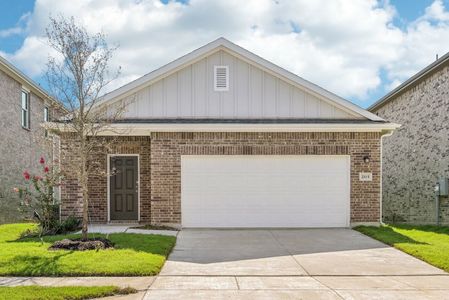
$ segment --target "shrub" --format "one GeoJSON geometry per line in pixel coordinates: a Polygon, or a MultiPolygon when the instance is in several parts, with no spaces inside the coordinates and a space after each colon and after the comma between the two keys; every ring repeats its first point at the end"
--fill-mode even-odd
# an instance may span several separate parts
{"type": "Polygon", "coordinates": [[[55,234],[63,234],[75,231],[79,229],[80,229],[81,220],[72,216],[71,216],[66,219],[67,220],[62,221],[58,221],[57,232],[56,230],[55,234]]]}
{"type": "Polygon", "coordinates": [[[59,203],[58,199],[55,199],[54,193],[55,187],[59,186],[61,175],[59,171],[54,167],[45,164],[45,160],[42,156],[39,162],[42,166],[42,170],[41,174],[31,174],[27,171],[23,171],[23,176],[27,184],[25,188],[14,188],[14,191],[18,193],[21,200],[20,208],[22,212],[28,214],[31,209],[34,219],[38,222],[40,235],[50,234],[56,232],[61,225],[59,221],[59,203]]]}
{"type": "Polygon", "coordinates": [[[36,237],[40,237],[43,235],[54,235],[71,233],[76,231],[80,229],[81,220],[78,219],[72,216],[63,221],[55,220],[50,229],[44,232],[43,232],[41,227],[39,226],[35,228],[26,230],[21,234],[21,238],[36,237]]]}

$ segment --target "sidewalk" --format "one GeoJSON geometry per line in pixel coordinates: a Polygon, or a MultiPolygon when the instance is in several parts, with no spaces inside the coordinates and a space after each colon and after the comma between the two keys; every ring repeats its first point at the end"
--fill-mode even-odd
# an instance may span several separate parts
{"type": "Polygon", "coordinates": [[[138,292],[134,294],[101,298],[105,300],[110,299],[130,300],[139,299],[143,299],[154,281],[156,277],[148,276],[144,277],[0,277],[0,286],[27,286],[31,285],[48,286],[117,286],[122,288],[129,287],[135,288],[138,292]]]}
{"type": "Polygon", "coordinates": [[[155,300],[162,299],[169,300],[183,299],[187,300],[210,299],[237,299],[242,300],[267,299],[287,299],[291,300],[302,299],[348,299],[417,299],[436,300],[449,299],[449,275],[411,276],[272,276],[158,276],[153,277],[33,277],[0,277],[0,286],[40,285],[45,286],[97,286],[112,285],[122,287],[133,287],[139,291],[134,294],[101,298],[105,300],[155,300]]]}
{"type": "Polygon", "coordinates": [[[117,286],[122,288],[131,287],[140,291],[149,289],[156,277],[148,276],[146,277],[0,277],[0,286],[27,286],[31,285],[50,286],[117,286]]]}

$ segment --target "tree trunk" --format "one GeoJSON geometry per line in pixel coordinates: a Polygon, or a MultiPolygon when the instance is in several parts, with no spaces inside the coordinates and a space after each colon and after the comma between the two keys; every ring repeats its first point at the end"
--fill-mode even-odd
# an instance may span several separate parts
{"type": "Polygon", "coordinates": [[[88,205],[89,201],[88,194],[88,183],[87,160],[87,155],[85,152],[85,144],[84,137],[82,137],[80,154],[81,154],[80,179],[81,186],[83,198],[83,205],[82,228],[82,239],[87,241],[88,237],[88,205]]]}
{"type": "Polygon", "coordinates": [[[88,236],[88,201],[89,203],[88,197],[88,193],[87,182],[88,181],[83,178],[88,175],[86,173],[84,177],[83,175],[82,183],[83,199],[83,208],[82,227],[82,238],[83,240],[87,240],[88,236]]]}

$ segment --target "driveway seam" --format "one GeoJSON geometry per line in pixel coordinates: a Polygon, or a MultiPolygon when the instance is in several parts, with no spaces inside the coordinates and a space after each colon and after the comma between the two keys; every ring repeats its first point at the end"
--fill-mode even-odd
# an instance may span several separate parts
{"type": "Polygon", "coordinates": [[[235,281],[237,286],[237,290],[240,290],[240,286],[238,282],[237,276],[234,276],[235,281]]]}
{"type": "Polygon", "coordinates": [[[377,274],[361,274],[357,275],[351,274],[332,274],[328,275],[324,274],[312,274],[314,275],[306,274],[301,275],[295,274],[288,275],[284,274],[274,274],[270,275],[260,274],[247,275],[241,274],[243,275],[229,274],[216,274],[212,275],[204,274],[172,274],[174,275],[168,274],[161,274],[157,277],[444,277],[449,276],[449,274],[390,274],[392,275],[386,274],[381,275],[377,274]]]}
{"type": "Polygon", "coordinates": [[[326,284],[322,282],[318,279],[313,276],[310,276],[310,278],[312,278],[330,290],[337,296],[341,299],[344,299],[338,292],[326,284]]]}
{"type": "Polygon", "coordinates": [[[289,250],[277,239],[275,235],[272,231],[273,230],[268,230],[270,234],[271,234],[274,239],[281,247],[282,248],[287,251],[287,252],[297,264],[307,275],[307,276],[311,276],[307,270],[303,267],[289,250]]]}
{"type": "Polygon", "coordinates": [[[338,297],[344,300],[345,298],[344,299],[343,295],[341,295],[338,291],[338,290],[331,289],[338,297]]]}

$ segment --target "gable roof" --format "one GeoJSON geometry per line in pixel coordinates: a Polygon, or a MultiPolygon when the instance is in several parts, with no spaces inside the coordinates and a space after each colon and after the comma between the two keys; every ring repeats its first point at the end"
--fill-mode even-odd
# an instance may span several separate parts
{"type": "Polygon", "coordinates": [[[11,63],[1,56],[0,57],[0,70],[4,71],[6,74],[26,87],[39,97],[44,100],[46,99],[65,111],[67,111],[63,104],[51,96],[43,89],[36,83],[17,68],[11,63]]]}
{"type": "Polygon", "coordinates": [[[449,65],[449,52],[443,56],[420,71],[414,75],[397,87],[388,93],[369,107],[367,110],[374,112],[389,102],[394,99],[399,95],[404,92],[418,84],[419,82],[431,75],[445,66],[449,65]]]}
{"type": "Polygon", "coordinates": [[[255,65],[272,74],[300,87],[310,93],[318,95],[324,100],[355,115],[361,116],[373,121],[378,121],[383,122],[383,119],[340,97],[278,66],[235,44],[224,38],[218,38],[218,39],[199,48],[137,79],[119,88],[104,95],[96,105],[104,105],[122,99],[143,88],[197,61],[214,52],[221,50],[227,51],[251,64],[255,65]]]}

